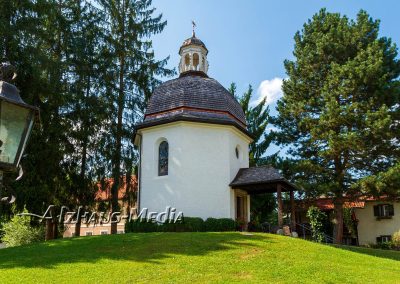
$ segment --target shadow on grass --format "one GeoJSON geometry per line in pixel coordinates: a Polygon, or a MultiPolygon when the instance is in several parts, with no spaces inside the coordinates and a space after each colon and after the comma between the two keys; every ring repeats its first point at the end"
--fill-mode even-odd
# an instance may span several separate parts
{"type": "Polygon", "coordinates": [[[393,260],[400,261],[400,251],[387,250],[368,248],[361,247],[347,246],[337,246],[335,245],[334,247],[362,254],[364,254],[381,258],[389,259],[393,260]]]}
{"type": "Polygon", "coordinates": [[[161,260],[179,255],[194,256],[202,256],[213,252],[227,250],[235,250],[244,247],[257,247],[256,239],[265,242],[273,242],[268,235],[263,236],[255,235],[248,235],[232,232],[225,233],[134,233],[119,235],[98,236],[56,240],[39,244],[19,247],[2,249],[0,252],[0,270],[18,267],[37,268],[53,268],[57,265],[65,263],[76,263],[80,262],[93,263],[103,259],[114,260],[125,260],[138,262],[161,263],[161,260]]]}

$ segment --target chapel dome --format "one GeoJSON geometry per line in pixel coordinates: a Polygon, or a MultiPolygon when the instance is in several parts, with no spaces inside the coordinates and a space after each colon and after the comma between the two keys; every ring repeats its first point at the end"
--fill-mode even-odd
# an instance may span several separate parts
{"type": "Polygon", "coordinates": [[[191,45],[195,45],[203,47],[206,51],[206,55],[208,53],[208,49],[207,49],[205,44],[193,34],[193,36],[185,40],[184,41],[181,46],[180,49],[180,53],[183,48],[191,45]]]}

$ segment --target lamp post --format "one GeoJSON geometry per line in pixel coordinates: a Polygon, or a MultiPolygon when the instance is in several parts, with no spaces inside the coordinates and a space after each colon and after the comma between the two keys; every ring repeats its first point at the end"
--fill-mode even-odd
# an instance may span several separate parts
{"type": "Polygon", "coordinates": [[[2,188],[3,171],[15,171],[19,166],[20,161],[26,146],[34,122],[35,116],[39,111],[39,109],[24,102],[19,95],[19,90],[11,82],[16,78],[15,68],[8,62],[0,64],[0,192],[2,188]]]}

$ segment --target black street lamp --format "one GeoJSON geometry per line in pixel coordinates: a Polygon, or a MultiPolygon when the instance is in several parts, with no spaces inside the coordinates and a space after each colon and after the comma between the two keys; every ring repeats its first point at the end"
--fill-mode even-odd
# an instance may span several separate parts
{"type": "Polygon", "coordinates": [[[19,94],[19,90],[10,82],[16,78],[15,68],[9,62],[0,64],[0,191],[2,186],[2,175],[3,171],[15,171],[18,167],[34,123],[35,115],[39,112],[38,108],[25,103],[21,98],[19,94]]]}

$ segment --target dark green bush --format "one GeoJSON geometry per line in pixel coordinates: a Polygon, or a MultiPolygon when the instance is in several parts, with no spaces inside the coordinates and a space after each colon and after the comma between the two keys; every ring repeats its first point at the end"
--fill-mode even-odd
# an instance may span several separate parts
{"type": "Polygon", "coordinates": [[[144,221],[142,222],[138,220],[132,220],[134,221],[127,222],[125,225],[125,232],[156,232],[161,231],[161,229],[159,225],[155,223],[144,221]]]}
{"type": "Polygon", "coordinates": [[[205,231],[205,226],[204,221],[202,218],[194,217],[184,217],[183,223],[185,230],[185,231],[194,232],[201,232],[205,231]]]}
{"type": "Polygon", "coordinates": [[[367,247],[377,249],[382,249],[387,250],[394,249],[395,247],[392,242],[384,242],[380,243],[372,244],[367,245],[367,247]]]}
{"type": "Polygon", "coordinates": [[[219,226],[219,230],[217,231],[235,231],[236,229],[236,222],[233,220],[229,218],[222,218],[218,219],[219,226]]]}
{"type": "Polygon", "coordinates": [[[215,219],[217,218],[208,218],[205,222],[203,219],[195,217],[184,217],[181,222],[174,223],[170,223],[158,224],[150,222],[136,220],[132,221],[126,223],[125,228],[125,232],[129,233],[130,232],[199,232],[210,231],[214,232],[227,231],[235,231],[236,225],[235,221],[231,219],[227,218],[215,219]]]}
{"type": "Polygon", "coordinates": [[[205,231],[212,232],[217,232],[219,228],[219,224],[218,219],[214,218],[207,218],[205,222],[204,223],[205,227],[205,231]]]}
{"type": "Polygon", "coordinates": [[[221,219],[213,218],[208,218],[204,223],[205,227],[205,231],[213,232],[230,231],[235,231],[236,229],[236,222],[233,220],[229,218],[219,218],[221,219]]]}

